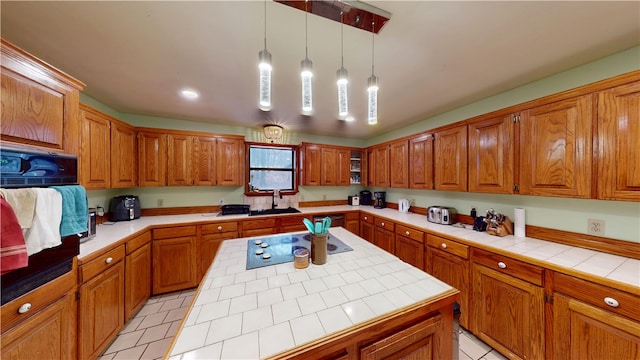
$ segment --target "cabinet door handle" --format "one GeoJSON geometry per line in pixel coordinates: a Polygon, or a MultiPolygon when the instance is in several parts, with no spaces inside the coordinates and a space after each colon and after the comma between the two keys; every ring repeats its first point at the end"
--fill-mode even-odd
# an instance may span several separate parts
{"type": "Polygon", "coordinates": [[[113,259],[112,257],[108,257],[105,261],[106,264],[108,264],[112,263],[113,259]]]}
{"type": "Polygon", "coordinates": [[[368,220],[368,217],[366,216],[365,215],[364,220],[368,220]]]}
{"type": "Polygon", "coordinates": [[[503,262],[498,262],[498,264],[497,264],[499,268],[504,269],[508,268],[507,267],[507,265],[503,262]]]}
{"type": "Polygon", "coordinates": [[[441,248],[446,249],[447,247],[446,243],[442,243],[441,246],[441,248]]]}
{"type": "Polygon", "coordinates": [[[222,229],[222,226],[218,226],[217,229],[219,231],[223,230],[222,229]]]}
{"type": "Polygon", "coordinates": [[[407,231],[404,233],[408,236],[411,234],[409,233],[411,232],[407,231]]]}
{"type": "Polygon", "coordinates": [[[25,303],[19,307],[18,312],[19,314],[23,314],[26,313],[31,310],[32,305],[29,303],[25,303]]]}
{"type": "Polygon", "coordinates": [[[619,306],[619,302],[615,299],[610,297],[605,297],[604,300],[605,303],[610,306],[616,308],[619,306]]]}
{"type": "Polygon", "coordinates": [[[385,225],[384,221],[383,223],[382,221],[381,226],[384,227],[385,225]]]}

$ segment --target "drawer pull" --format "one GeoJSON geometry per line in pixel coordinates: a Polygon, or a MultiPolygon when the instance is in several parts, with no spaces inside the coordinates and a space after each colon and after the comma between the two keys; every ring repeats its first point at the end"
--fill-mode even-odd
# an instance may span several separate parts
{"type": "Polygon", "coordinates": [[[381,222],[381,226],[384,227],[385,225],[385,223],[383,222],[381,222]]]}
{"type": "Polygon", "coordinates": [[[619,302],[615,299],[610,297],[605,297],[604,300],[605,303],[610,306],[616,308],[619,306],[619,302]]]}
{"type": "Polygon", "coordinates": [[[442,249],[446,249],[447,248],[447,244],[446,243],[442,243],[441,246],[442,249]]]}
{"type": "Polygon", "coordinates": [[[19,307],[18,312],[19,314],[23,314],[26,313],[31,310],[32,305],[29,303],[25,303],[19,307]]]}
{"type": "Polygon", "coordinates": [[[222,226],[218,226],[217,229],[219,231],[223,230],[222,229],[222,226]]]}
{"type": "Polygon", "coordinates": [[[411,232],[407,231],[404,233],[408,236],[411,234],[409,233],[411,232]]]}
{"type": "Polygon", "coordinates": [[[364,220],[368,220],[368,217],[366,216],[364,216],[364,220]]]}
{"type": "Polygon", "coordinates": [[[507,267],[507,265],[503,262],[498,262],[498,264],[497,264],[499,268],[504,269],[508,268],[507,267]]]}
{"type": "Polygon", "coordinates": [[[113,259],[112,257],[108,257],[105,261],[106,264],[108,264],[112,263],[113,259]]]}

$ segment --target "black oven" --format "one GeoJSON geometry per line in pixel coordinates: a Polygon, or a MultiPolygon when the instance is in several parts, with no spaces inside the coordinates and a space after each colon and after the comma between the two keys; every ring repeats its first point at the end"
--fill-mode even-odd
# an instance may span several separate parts
{"type": "MultiPolygon", "coordinates": [[[[54,185],[72,185],[77,184],[77,156],[36,150],[30,148],[8,147],[3,146],[0,150],[0,171],[1,187],[6,188],[46,187],[54,185]]],[[[74,235],[61,238],[62,244],[55,247],[43,250],[29,257],[27,267],[17,269],[4,274],[0,275],[1,299],[2,305],[70,271],[73,265],[73,260],[79,253],[79,236],[74,235]]]]}

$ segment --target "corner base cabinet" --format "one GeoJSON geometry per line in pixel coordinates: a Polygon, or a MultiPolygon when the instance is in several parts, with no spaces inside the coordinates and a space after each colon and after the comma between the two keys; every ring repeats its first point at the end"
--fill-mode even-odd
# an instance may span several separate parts
{"type": "Polygon", "coordinates": [[[153,267],[152,277],[153,283],[152,291],[154,295],[173,291],[182,290],[198,286],[196,243],[196,225],[193,226],[186,226],[155,229],[153,231],[152,251],[153,267]]]}

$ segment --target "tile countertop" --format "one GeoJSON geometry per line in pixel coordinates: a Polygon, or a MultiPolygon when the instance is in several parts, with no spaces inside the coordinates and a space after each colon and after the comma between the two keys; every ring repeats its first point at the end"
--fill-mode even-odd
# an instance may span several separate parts
{"type": "Polygon", "coordinates": [[[169,359],[253,359],[264,358],[318,339],[417,303],[455,291],[452,287],[395,257],[343,228],[333,228],[329,231],[351,247],[353,251],[329,255],[325,265],[310,264],[306,269],[295,269],[292,262],[249,270],[245,269],[248,238],[224,241],[196,294],[191,307],[169,350],[169,359]]]}
{"type": "MultiPolygon", "coordinates": [[[[410,226],[457,239],[469,245],[499,252],[505,255],[517,256],[526,261],[531,261],[553,270],[566,272],[571,275],[577,275],[596,282],[601,278],[607,280],[604,284],[616,287],[640,295],[640,260],[633,259],[592,250],[531,238],[517,238],[512,235],[501,237],[489,235],[485,232],[478,232],[468,229],[430,223],[426,220],[426,216],[413,213],[402,213],[393,209],[376,209],[370,206],[358,206],[340,205],[342,206],[308,207],[299,209],[303,215],[312,213],[323,214],[359,210],[397,222],[404,223],[410,226]]],[[[217,213],[203,214],[150,216],[131,221],[119,222],[113,225],[98,225],[96,237],[80,245],[80,260],[151,226],[193,223],[202,223],[253,218],[260,219],[260,216],[251,217],[243,215],[216,216],[217,213]]],[[[293,216],[301,214],[286,214],[281,216],[293,216]]]]}

